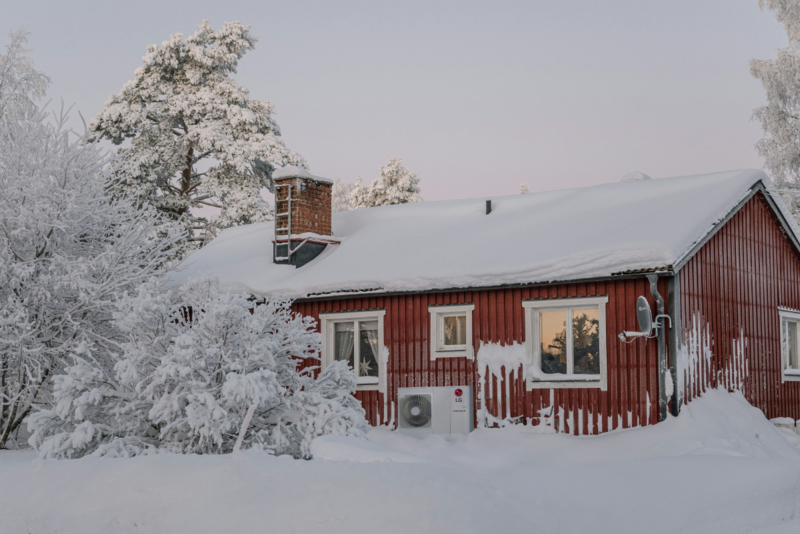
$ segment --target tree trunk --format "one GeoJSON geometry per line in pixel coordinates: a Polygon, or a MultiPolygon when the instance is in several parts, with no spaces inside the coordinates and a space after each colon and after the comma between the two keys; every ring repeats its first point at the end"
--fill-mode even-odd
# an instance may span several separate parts
{"type": "MultiPolygon", "coordinates": [[[[182,197],[187,195],[191,187],[192,166],[193,152],[193,148],[190,148],[186,157],[186,166],[182,172],[180,187],[180,194],[182,197]]],[[[180,208],[178,215],[182,215],[187,212],[187,208],[180,208]]]]}

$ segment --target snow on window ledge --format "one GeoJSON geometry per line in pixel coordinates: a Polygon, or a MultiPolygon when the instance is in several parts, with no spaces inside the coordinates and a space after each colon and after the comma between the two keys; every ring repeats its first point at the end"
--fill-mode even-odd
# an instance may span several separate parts
{"type": "Polygon", "coordinates": [[[357,380],[357,384],[359,385],[380,384],[379,377],[366,376],[368,377],[358,377],[357,380]]]}
{"type": "Polygon", "coordinates": [[[575,374],[571,375],[563,374],[546,374],[542,373],[538,378],[533,379],[533,381],[549,382],[572,381],[599,381],[602,377],[598,374],[575,374]]]}

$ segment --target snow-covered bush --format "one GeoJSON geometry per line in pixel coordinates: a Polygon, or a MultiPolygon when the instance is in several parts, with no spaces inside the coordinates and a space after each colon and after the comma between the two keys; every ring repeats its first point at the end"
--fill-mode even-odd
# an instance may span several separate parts
{"type": "MultiPolygon", "coordinates": [[[[259,193],[262,188],[273,189],[272,172],[274,168],[290,164],[305,167],[304,158],[286,148],[270,102],[251,99],[247,90],[231,78],[244,54],[254,48],[257,39],[245,25],[230,21],[216,31],[205,20],[194,34],[184,39],[179,32],[161,44],[148,46],[141,65],[117,95],[111,96],[100,113],[88,126],[96,139],[106,139],[121,147],[116,168],[119,184],[126,194],[148,199],[157,209],[185,223],[188,231],[199,230],[206,235],[193,235],[192,241],[207,241],[221,229],[271,219],[271,210],[259,193]],[[209,222],[192,214],[192,210],[205,206],[217,207],[222,211],[209,222]]],[[[186,254],[193,248],[187,244],[186,254]]]]}
{"type": "Polygon", "coordinates": [[[154,284],[143,285],[136,295],[121,300],[114,324],[125,334],[122,354],[109,377],[84,354],[78,353],[65,374],[55,377],[55,407],[30,416],[31,443],[45,457],[79,457],[87,454],[129,456],[161,450],[184,453],[231,453],[251,405],[256,408],[244,434],[244,447],[255,447],[300,458],[309,458],[311,440],[323,434],[362,435],[366,427],[364,411],[352,394],[356,388],[356,375],[344,361],[329,366],[314,379],[314,366],[301,367],[302,360],[317,359],[322,338],[315,332],[313,319],[292,313],[289,300],[275,298],[258,305],[245,296],[223,292],[215,280],[197,280],[165,293],[154,284]]]}
{"type": "Polygon", "coordinates": [[[390,158],[385,166],[380,168],[380,177],[372,182],[369,186],[363,186],[360,176],[351,192],[352,207],[373,207],[418,202],[423,201],[420,195],[419,180],[416,174],[402,166],[402,158],[390,158]]]}
{"type": "Polygon", "coordinates": [[[27,63],[10,50],[0,63],[7,66],[12,55],[17,68],[4,70],[3,90],[2,97],[3,114],[0,118],[0,448],[4,448],[26,418],[36,407],[50,403],[50,377],[63,371],[68,354],[80,354],[94,361],[98,369],[104,369],[119,340],[118,333],[110,324],[117,297],[145,282],[166,265],[168,248],[182,237],[170,230],[159,232],[158,216],[123,199],[111,200],[102,168],[106,160],[94,144],[81,144],[81,139],[65,129],[66,113],[49,117],[34,104],[41,91],[42,78],[22,70],[27,63]],[[27,77],[29,81],[16,84],[12,82],[27,77]]]}

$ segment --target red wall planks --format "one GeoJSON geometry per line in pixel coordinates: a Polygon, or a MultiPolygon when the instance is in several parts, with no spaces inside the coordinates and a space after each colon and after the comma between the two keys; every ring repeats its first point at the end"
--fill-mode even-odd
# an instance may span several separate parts
{"type": "MultiPolygon", "coordinates": [[[[294,307],[297,312],[319,319],[319,313],[335,311],[354,311],[385,308],[384,340],[389,352],[386,400],[382,393],[366,391],[356,394],[364,406],[371,425],[382,425],[396,419],[397,387],[456,385],[472,385],[475,391],[476,413],[479,406],[478,396],[483,394],[490,414],[501,419],[507,416],[532,424],[540,424],[542,412],[555,405],[556,427],[575,434],[594,434],[620,427],[654,424],[657,420],[658,392],[656,340],[637,339],[626,345],[617,340],[618,332],[636,329],[635,304],[638,295],[645,295],[654,307],[647,280],[643,277],[592,283],[561,284],[535,287],[398,295],[318,301],[296,302],[294,307]],[[525,342],[525,322],[522,300],[597,295],[608,295],[607,316],[608,392],[595,389],[527,390],[524,379],[517,370],[510,370],[499,380],[492,377],[486,391],[481,392],[476,361],[464,358],[430,360],[428,305],[474,303],[473,322],[473,344],[476,356],[482,342],[508,344],[525,342]],[[384,418],[384,401],[387,414],[384,418]]],[[[659,282],[659,290],[666,299],[668,285],[663,277],[659,282]]]]}
{"type": "Polygon", "coordinates": [[[779,306],[800,309],[800,256],[785,234],[762,193],[757,193],[694,255],[680,271],[680,299],[684,348],[689,349],[686,342],[693,327],[699,325],[707,329],[712,354],[711,358],[696,358],[688,363],[698,377],[693,380],[685,378],[684,397],[687,402],[711,387],[741,388],[747,399],[770,417],[789,417],[800,420],[800,382],[781,383],[781,368],[779,306]],[[737,354],[735,343],[744,343],[743,353],[737,354]]]}

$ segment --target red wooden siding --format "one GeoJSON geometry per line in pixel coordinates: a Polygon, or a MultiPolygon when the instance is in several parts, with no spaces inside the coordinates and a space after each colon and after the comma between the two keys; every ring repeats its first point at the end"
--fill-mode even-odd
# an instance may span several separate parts
{"type": "Polygon", "coordinates": [[[691,370],[698,379],[685,381],[684,396],[688,402],[710,387],[742,388],[747,399],[770,417],[789,417],[800,420],[800,382],[781,383],[780,332],[778,306],[800,309],[800,258],[778,222],[762,193],[757,193],[716,233],[680,271],[680,294],[681,318],[685,349],[687,336],[694,324],[702,324],[709,334],[713,356],[710,360],[695,361],[691,370]],[[743,358],[735,353],[734,343],[744,343],[743,358]]]}
{"type": "MultiPolygon", "coordinates": [[[[537,287],[363,297],[322,301],[296,302],[295,310],[318,320],[320,313],[328,312],[385,309],[384,340],[390,352],[387,368],[387,398],[375,391],[357,392],[372,425],[381,425],[396,421],[398,387],[472,385],[475,392],[476,414],[480,405],[479,396],[485,393],[487,410],[495,417],[503,418],[507,415],[530,424],[541,424],[540,414],[549,412],[552,405],[556,428],[575,434],[594,434],[617,428],[657,423],[658,397],[657,345],[655,340],[637,339],[627,345],[616,338],[620,331],[637,329],[635,302],[639,295],[646,295],[654,307],[648,282],[644,277],[601,282],[564,284],[537,287]],[[429,350],[430,323],[428,305],[474,303],[473,322],[473,343],[476,357],[482,343],[500,343],[506,345],[525,341],[523,300],[591,296],[609,295],[606,311],[608,369],[608,392],[597,389],[550,389],[527,391],[523,379],[517,370],[510,379],[492,379],[487,391],[481,391],[476,361],[460,358],[442,358],[431,362],[429,350]]],[[[659,291],[666,300],[667,279],[660,279],[659,291]]]]}

